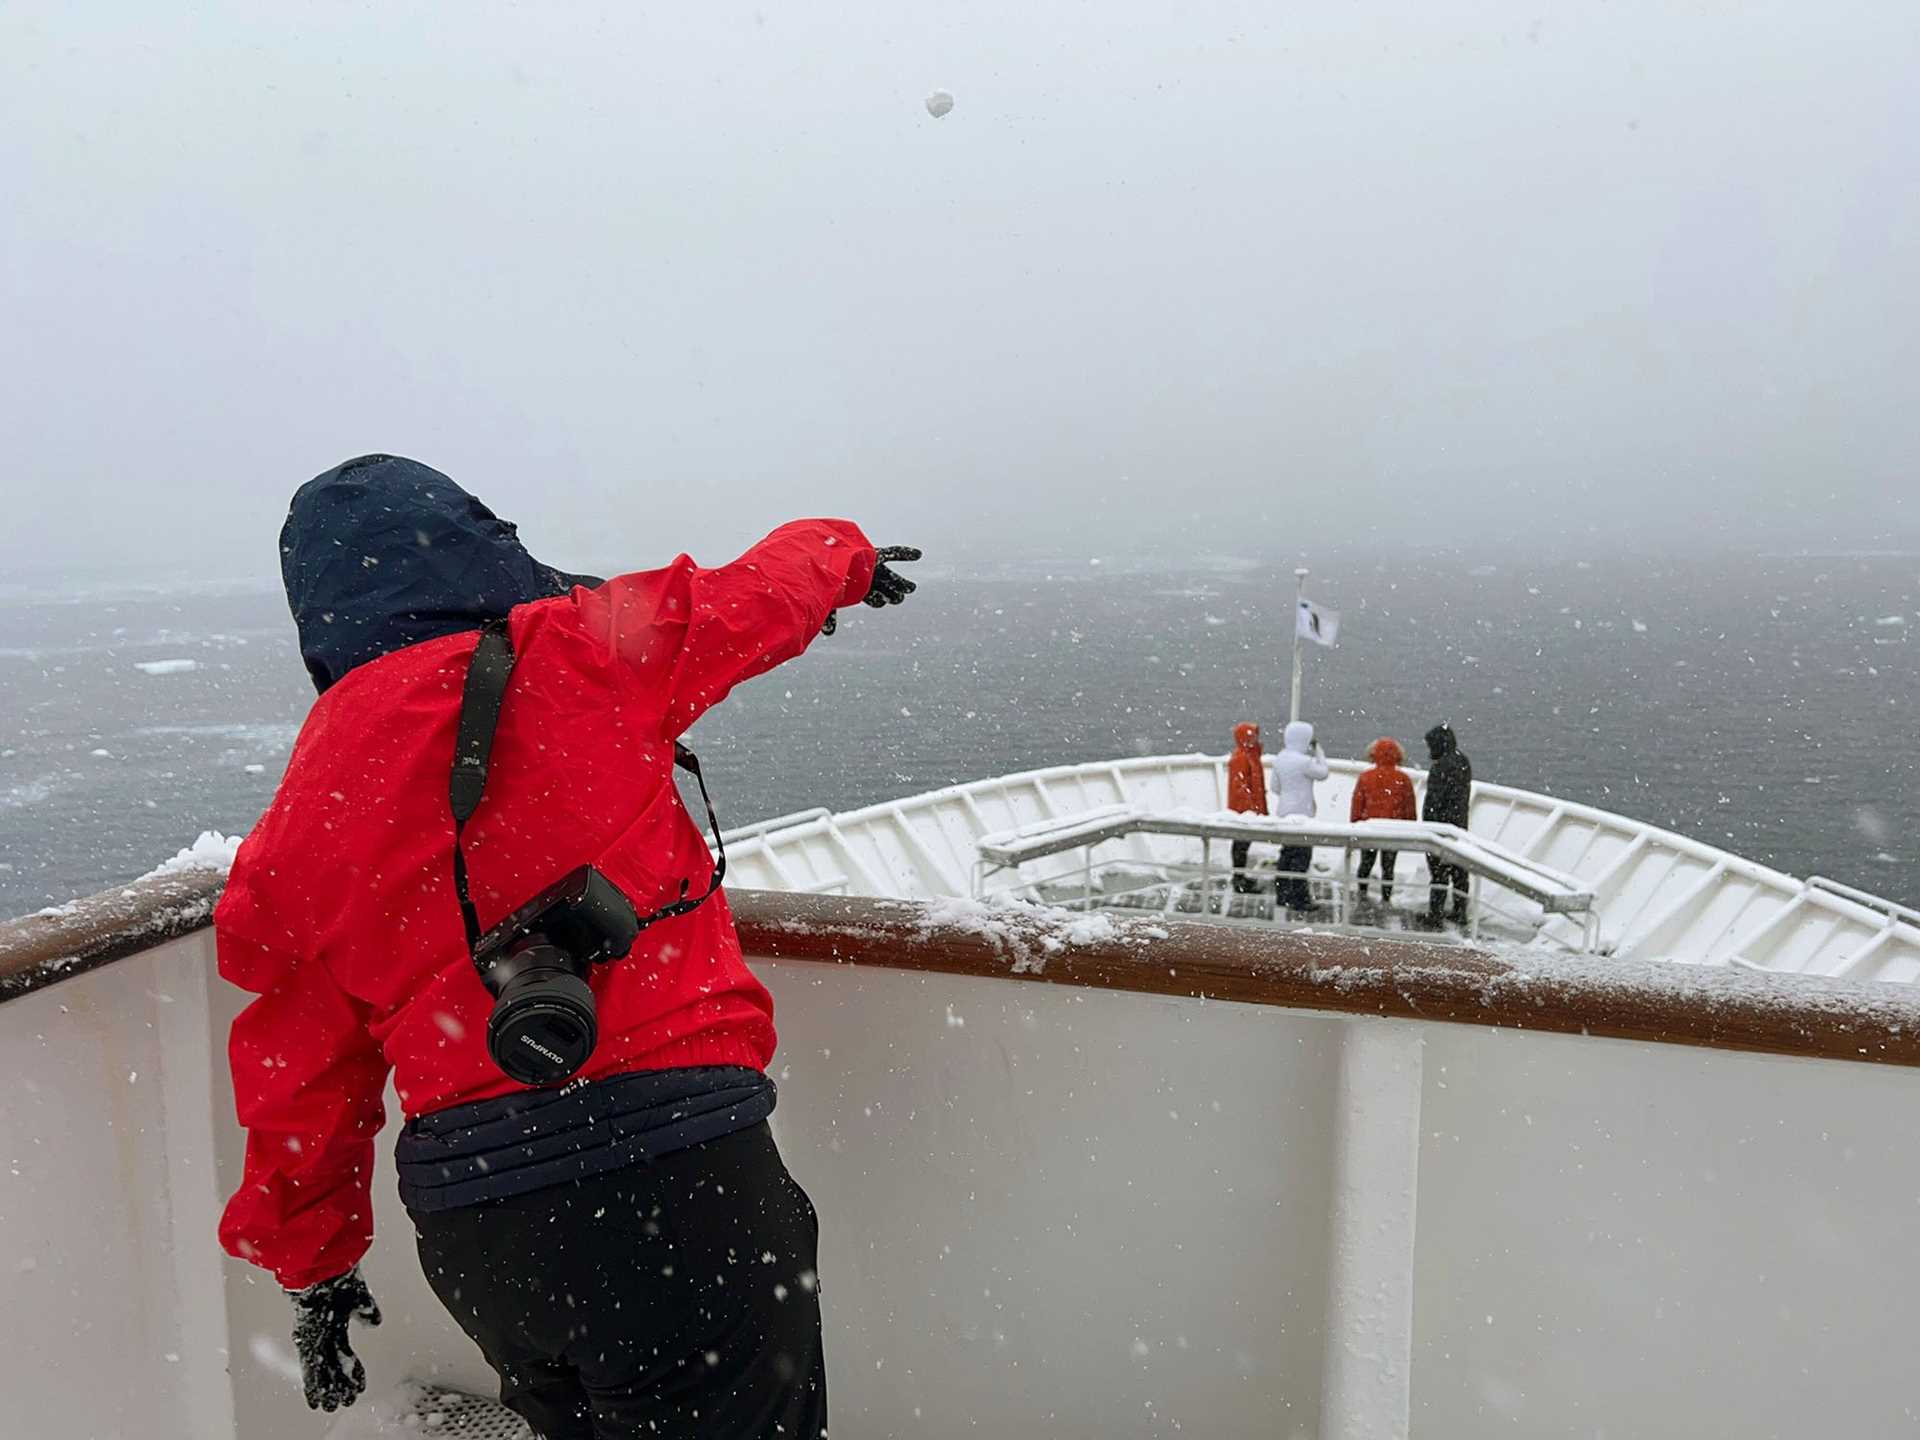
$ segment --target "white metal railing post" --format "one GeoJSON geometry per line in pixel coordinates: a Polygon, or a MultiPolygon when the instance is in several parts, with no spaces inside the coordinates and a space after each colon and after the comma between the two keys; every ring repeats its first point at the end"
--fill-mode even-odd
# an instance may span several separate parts
{"type": "Polygon", "coordinates": [[[1424,1043],[1417,1024],[1362,1019],[1344,1025],[1336,1102],[1338,1106],[1330,1217],[1327,1322],[1322,1378],[1320,1440],[1405,1440],[1409,1432],[1415,1229],[1424,1043]]]}
{"type": "Polygon", "coordinates": [[[1202,856],[1200,882],[1200,895],[1199,914],[1209,914],[1213,912],[1211,896],[1211,837],[1202,836],[1202,856]]]}
{"type": "Polygon", "coordinates": [[[1299,613],[1301,606],[1305,603],[1304,584],[1309,572],[1305,567],[1295,569],[1296,585],[1296,602],[1291,630],[1293,638],[1289,717],[1289,723],[1300,719],[1302,670],[1299,613]]]}

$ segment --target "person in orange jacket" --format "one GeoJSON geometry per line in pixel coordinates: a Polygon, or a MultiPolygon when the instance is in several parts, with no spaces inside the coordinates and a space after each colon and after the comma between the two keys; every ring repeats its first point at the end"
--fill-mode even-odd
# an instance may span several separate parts
{"type": "MultiPolygon", "coordinates": [[[[1234,727],[1235,748],[1227,763],[1227,796],[1229,809],[1238,813],[1269,814],[1260,727],[1254,722],[1241,722],[1234,727]]],[[[1246,873],[1251,841],[1235,841],[1231,848],[1233,872],[1232,889],[1239,893],[1254,893],[1258,888],[1256,882],[1246,873]]]]}
{"type": "MultiPolygon", "coordinates": [[[[1405,758],[1403,749],[1393,738],[1381,737],[1369,747],[1368,755],[1373,765],[1358,778],[1352,797],[1350,819],[1353,824],[1372,819],[1409,820],[1416,819],[1416,798],[1412,782],[1401,768],[1405,758]]],[[[1377,856],[1380,862],[1382,899],[1391,904],[1397,852],[1392,850],[1361,849],[1359,867],[1359,895],[1363,901],[1369,898],[1369,883],[1377,856]]]]}

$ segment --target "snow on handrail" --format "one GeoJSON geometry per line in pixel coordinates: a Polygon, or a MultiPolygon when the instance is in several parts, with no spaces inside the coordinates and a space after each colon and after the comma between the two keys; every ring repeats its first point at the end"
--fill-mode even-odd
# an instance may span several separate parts
{"type": "Polygon", "coordinates": [[[1856,1062],[1920,1066],[1920,994],[1907,987],[1652,961],[1593,960],[1300,930],[1253,930],[1156,916],[1146,921],[1009,903],[957,900],[927,902],[740,891],[731,902],[749,956],[998,978],[1415,1021],[1455,1023],[1856,1062]]]}
{"type": "Polygon", "coordinates": [[[223,870],[203,868],[156,872],[125,886],[0,924],[0,1003],[140,952],[209,925],[226,877],[223,870]]]}

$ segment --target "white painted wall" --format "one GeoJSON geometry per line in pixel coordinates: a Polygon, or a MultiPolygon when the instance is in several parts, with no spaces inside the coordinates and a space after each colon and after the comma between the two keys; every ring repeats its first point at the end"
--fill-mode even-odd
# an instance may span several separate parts
{"type": "Polygon", "coordinates": [[[1879,1437],[1920,1433],[1920,1397],[1912,1382],[1916,1295],[1920,1295],[1920,1072],[1613,1041],[1428,1026],[1415,1288],[1414,1435],[1438,1440],[1495,1435],[1661,1440],[1665,1437],[1879,1437]]]}
{"type": "Polygon", "coordinates": [[[217,1245],[206,1219],[216,1189],[209,1156],[204,941],[188,938],[0,1006],[0,1316],[0,1432],[9,1436],[117,1440],[220,1435],[231,1431],[225,1373],[227,1330],[219,1305],[217,1245]]]}
{"type": "MultiPolygon", "coordinates": [[[[398,1199],[391,1148],[401,1113],[390,1087],[386,1099],[388,1123],[377,1144],[378,1168],[374,1184],[376,1241],[362,1268],[384,1315],[378,1330],[353,1329],[353,1344],[367,1366],[369,1391],[380,1395],[407,1378],[426,1379],[491,1395],[496,1386],[477,1350],[445,1313],[426,1284],[414,1254],[411,1226],[398,1199]]],[[[228,1310],[234,1335],[233,1401],[237,1435],[246,1440],[316,1440],[326,1434],[334,1419],[308,1411],[298,1384],[284,1372],[291,1355],[291,1309],[287,1297],[269,1275],[248,1264],[223,1256],[228,1310]]],[[[237,1188],[242,1171],[244,1137],[235,1120],[230,1080],[224,1063],[216,1068],[214,1104],[218,1118],[222,1201],[237,1188]]],[[[215,978],[214,1032],[223,1039],[248,995],[215,978]]]]}
{"type": "Polygon", "coordinates": [[[820,1210],[834,1436],[854,1440],[890,1436],[1311,1436],[1317,1431],[1337,1034],[1334,1024],[1278,1011],[1002,982],[798,964],[768,967],[782,1028],[777,1125],[789,1165],[820,1210]]]}

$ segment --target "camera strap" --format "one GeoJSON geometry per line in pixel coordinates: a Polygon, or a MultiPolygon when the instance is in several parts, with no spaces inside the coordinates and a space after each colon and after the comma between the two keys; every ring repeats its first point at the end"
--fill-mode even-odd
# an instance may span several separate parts
{"type": "Polygon", "coordinates": [[[708,886],[700,896],[689,899],[687,893],[690,884],[684,878],[680,883],[680,898],[639,920],[640,928],[691,911],[707,900],[720,888],[726,869],[724,843],[715,811],[698,758],[690,749],[676,740],[674,744],[674,763],[692,774],[696,781],[706,812],[717,855],[708,886]]]}
{"type": "MultiPolygon", "coordinates": [[[[453,877],[470,954],[478,948],[482,933],[472,899],[463,842],[464,828],[477,809],[486,785],[493,741],[516,658],[504,618],[484,625],[467,671],[457,725],[454,763],[449,776],[449,801],[455,824],[453,877]]],[[[688,747],[674,741],[674,764],[695,777],[718,853],[708,887],[698,897],[688,897],[689,881],[681,880],[679,898],[638,920],[640,928],[692,911],[719,890],[726,870],[726,857],[717,815],[697,756],[688,747]]]]}
{"type": "Polygon", "coordinates": [[[454,867],[455,885],[470,953],[477,948],[482,933],[470,894],[469,877],[462,844],[464,828],[478,807],[486,783],[493,740],[516,658],[504,619],[484,626],[466,675],[456,735],[455,757],[449,780],[449,798],[455,826],[454,867]]]}

